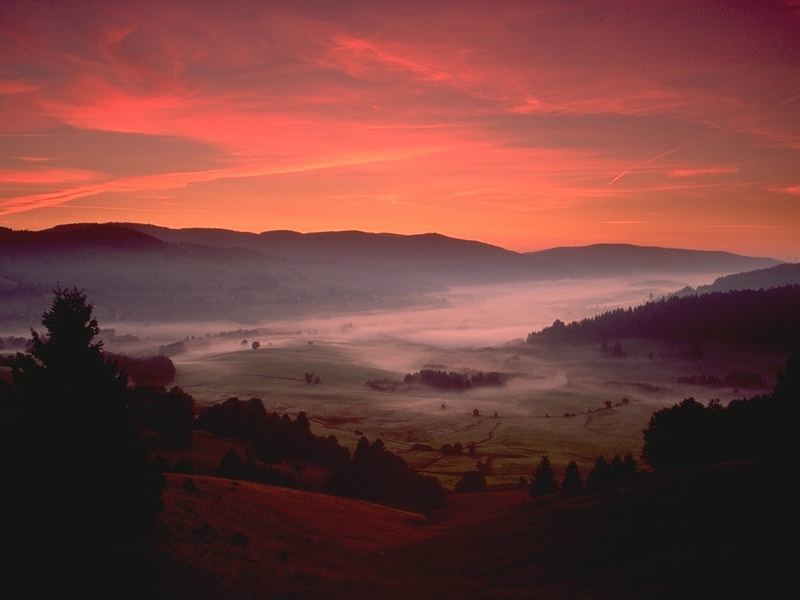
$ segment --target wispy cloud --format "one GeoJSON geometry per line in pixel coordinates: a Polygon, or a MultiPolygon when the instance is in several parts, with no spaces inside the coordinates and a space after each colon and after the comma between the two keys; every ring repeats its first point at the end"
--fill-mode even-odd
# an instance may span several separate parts
{"type": "Polygon", "coordinates": [[[796,196],[800,196],[800,184],[795,185],[783,186],[774,186],[769,188],[769,191],[784,194],[792,195],[796,196]]]}
{"type": "Polygon", "coordinates": [[[693,168],[678,168],[667,171],[666,175],[669,177],[681,178],[720,175],[736,173],[740,171],[740,167],[697,167],[693,168]]]}
{"type": "MultiPolygon", "coordinates": [[[[611,7],[596,0],[553,6],[535,2],[339,3],[238,2],[224,11],[210,3],[94,3],[83,7],[79,18],[64,2],[39,11],[27,3],[10,0],[0,5],[0,165],[0,210],[20,226],[52,224],[60,217],[46,207],[74,206],[86,220],[113,206],[145,217],[136,207],[157,206],[154,192],[215,215],[232,227],[316,229],[333,226],[414,231],[436,227],[454,235],[538,245],[542,239],[592,241],[619,226],[632,241],[661,233],[667,241],[682,236],[696,241],[700,225],[729,210],[737,222],[777,213],[798,228],[797,215],[785,209],[797,194],[794,179],[800,142],[800,124],[792,112],[799,98],[795,67],[800,51],[795,3],[754,2],[745,10],[732,12],[717,4],[692,13],[659,4],[624,1],[611,7]],[[104,133],[83,143],[61,144],[54,139],[63,130],[104,133]],[[664,214],[638,228],[623,215],[646,215],[655,204],[664,214]],[[149,136],[161,142],[136,143],[136,136],[149,136]]],[[[757,235],[752,243],[797,245],[788,235],[757,235]]],[[[715,245],[751,243],[720,228],[715,245]]]]}

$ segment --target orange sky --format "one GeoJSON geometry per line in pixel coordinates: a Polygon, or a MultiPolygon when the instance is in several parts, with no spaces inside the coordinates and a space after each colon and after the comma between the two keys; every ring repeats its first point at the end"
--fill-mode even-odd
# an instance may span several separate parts
{"type": "Polygon", "coordinates": [[[759,0],[502,2],[328,2],[18,2],[0,3],[0,226],[36,229],[73,221],[138,221],[173,226],[212,226],[254,231],[355,229],[409,233],[436,231],[524,250],[607,241],[728,250],[800,260],[800,2],[759,0]]]}

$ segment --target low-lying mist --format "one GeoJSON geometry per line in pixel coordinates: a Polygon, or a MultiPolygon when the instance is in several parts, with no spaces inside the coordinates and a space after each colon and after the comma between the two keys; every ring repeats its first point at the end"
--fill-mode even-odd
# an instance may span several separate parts
{"type": "MultiPolygon", "coordinates": [[[[166,323],[121,322],[105,324],[119,334],[139,337],[140,343],[128,343],[129,350],[152,351],[156,343],[187,340],[186,349],[193,357],[248,348],[253,339],[266,347],[309,342],[346,345],[365,362],[385,369],[402,370],[419,363],[418,353],[433,349],[454,350],[495,346],[522,339],[531,331],[540,329],[558,319],[565,321],[587,317],[615,307],[635,305],[674,291],[686,285],[695,285],[709,280],[709,276],[671,278],[667,275],[657,275],[646,281],[640,278],[623,278],[529,282],[449,288],[447,292],[428,297],[427,304],[434,307],[418,309],[381,310],[344,314],[320,314],[298,318],[262,321],[243,329],[242,325],[227,321],[166,323]]],[[[116,345],[113,338],[106,343],[112,347],[116,345]]]]}

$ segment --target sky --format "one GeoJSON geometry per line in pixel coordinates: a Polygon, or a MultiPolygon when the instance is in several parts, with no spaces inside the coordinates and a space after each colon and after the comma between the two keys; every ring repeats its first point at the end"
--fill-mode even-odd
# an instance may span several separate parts
{"type": "Polygon", "coordinates": [[[0,227],[39,229],[67,222],[136,221],[175,227],[220,227],[250,231],[281,229],[308,231],[354,229],[403,233],[437,232],[522,250],[606,242],[717,249],[800,260],[800,0],[701,1],[583,0],[508,2],[355,1],[103,2],[4,2],[0,3],[0,227]]]}

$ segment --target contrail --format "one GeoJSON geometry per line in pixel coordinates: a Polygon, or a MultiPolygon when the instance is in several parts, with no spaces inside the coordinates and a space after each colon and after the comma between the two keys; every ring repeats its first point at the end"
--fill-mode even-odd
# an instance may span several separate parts
{"type": "Polygon", "coordinates": [[[631,171],[641,166],[664,157],[675,152],[682,147],[683,144],[675,147],[662,153],[639,162],[629,167],[618,174],[607,183],[607,185],[612,185],[621,179],[631,171]]]}
{"type": "Polygon", "coordinates": [[[779,105],[786,105],[794,102],[798,100],[800,100],[800,94],[796,95],[786,99],[779,103],[779,105]]]}

